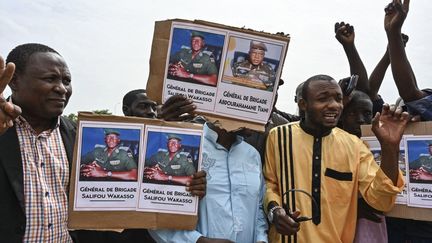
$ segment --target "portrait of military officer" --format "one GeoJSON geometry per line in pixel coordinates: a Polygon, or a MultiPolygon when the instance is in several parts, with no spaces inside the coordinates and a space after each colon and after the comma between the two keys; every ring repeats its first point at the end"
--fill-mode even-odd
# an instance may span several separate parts
{"type": "Polygon", "coordinates": [[[265,86],[267,91],[273,91],[273,88],[276,76],[275,71],[270,65],[264,62],[265,54],[267,51],[267,46],[263,42],[255,41],[251,41],[247,60],[237,62],[233,64],[232,69],[232,73],[234,77],[238,77],[254,81],[262,82],[265,86]]]}
{"type": "Polygon", "coordinates": [[[167,142],[166,149],[162,148],[160,149],[148,159],[146,159],[144,173],[145,179],[160,181],[165,181],[177,183],[186,185],[186,183],[190,181],[192,177],[191,177],[196,171],[194,166],[192,157],[189,153],[182,150],[182,139],[179,135],[175,134],[168,134],[167,138],[167,142]]]}
{"type": "Polygon", "coordinates": [[[111,179],[137,181],[137,164],[134,159],[132,152],[129,148],[120,146],[120,131],[113,129],[104,129],[104,139],[105,145],[100,145],[96,144],[94,149],[82,156],[81,161],[80,172],[81,178],[88,178],[91,180],[102,180],[111,179]]]}
{"type": "Polygon", "coordinates": [[[169,62],[168,73],[171,77],[169,78],[179,79],[183,81],[191,81],[202,84],[216,86],[217,81],[218,69],[216,65],[215,58],[211,53],[204,51],[205,43],[205,35],[201,32],[192,30],[190,40],[190,48],[182,48],[171,56],[169,62]]]}
{"type": "Polygon", "coordinates": [[[432,181],[432,141],[428,141],[428,153],[421,153],[418,157],[418,158],[414,160],[409,163],[410,175],[410,180],[432,181]]]}

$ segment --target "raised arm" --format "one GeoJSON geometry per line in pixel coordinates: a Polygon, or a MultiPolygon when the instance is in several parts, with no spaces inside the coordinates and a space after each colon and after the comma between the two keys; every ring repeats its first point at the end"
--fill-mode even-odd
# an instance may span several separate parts
{"type": "Polygon", "coordinates": [[[400,97],[406,102],[408,102],[420,99],[426,96],[427,94],[419,89],[412,69],[407,57],[401,35],[401,28],[407,16],[409,8],[409,0],[403,0],[403,4],[401,0],[393,0],[385,9],[385,14],[384,25],[388,40],[388,47],[392,72],[400,97]]]}
{"type": "Polygon", "coordinates": [[[349,63],[351,75],[355,74],[359,76],[358,82],[356,88],[358,90],[368,93],[369,89],[369,85],[367,72],[365,67],[362,61],[356,48],[354,43],[355,37],[354,27],[347,23],[341,22],[335,24],[335,36],[337,40],[341,43],[343,47],[349,63]]]}
{"type": "Polygon", "coordinates": [[[17,106],[11,103],[12,102],[7,102],[3,95],[3,92],[8,84],[12,78],[15,70],[15,65],[12,63],[8,63],[6,66],[2,57],[0,55],[0,135],[4,133],[8,128],[13,126],[13,120],[21,114],[21,109],[17,106]]]}

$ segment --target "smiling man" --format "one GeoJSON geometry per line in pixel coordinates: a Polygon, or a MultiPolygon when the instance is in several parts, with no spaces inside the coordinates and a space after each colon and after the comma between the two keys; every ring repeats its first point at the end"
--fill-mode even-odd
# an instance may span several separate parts
{"type": "Polygon", "coordinates": [[[382,146],[382,159],[380,168],[375,162],[372,154],[360,139],[336,127],[343,108],[343,98],[341,89],[334,79],[326,75],[316,75],[305,81],[302,90],[302,96],[299,100],[299,107],[305,114],[303,119],[298,123],[293,123],[277,127],[271,130],[267,140],[266,157],[264,172],[267,188],[265,203],[271,225],[269,236],[270,242],[321,242],[353,242],[357,216],[357,199],[359,191],[368,204],[379,210],[388,212],[393,206],[397,193],[401,191],[404,183],[402,175],[398,168],[399,143],[408,120],[408,114],[399,110],[394,110],[385,105],[381,114],[375,116],[372,129],[382,146]],[[285,193],[293,189],[300,189],[310,194],[311,198],[301,194],[285,193]],[[302,223],[301,229],[299,223],[304,220],[309,221],[302,223]],[[294,211],[287,211],[287,206],[294,211]]]}
{"type": "Polygon", "coordinates": [[[61,55],[50,47],[39,44],[25,44],[16,47],[8,55],[7,62],[14,62],[16,69],[9,83],[12,93],[10,100],[22,110],[22,114],[13,120],[13,127],[6,130],[4,134],[0,136],[0,192],[2,196],[0,200],[0,214],[2,218],[0,225],[0,234],[3,242],[72,242],[67,226],[67,208],[69,180],[69,171],[75,135],[75,126],[61,115],[72,93],[71,76],[67,64],[61,55]]]}

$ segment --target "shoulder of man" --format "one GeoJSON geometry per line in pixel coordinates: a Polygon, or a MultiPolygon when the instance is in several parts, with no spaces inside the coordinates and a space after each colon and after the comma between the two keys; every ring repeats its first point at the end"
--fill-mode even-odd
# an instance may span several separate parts
{"type": "Polygon", "coordinates": [[[183,151],[179,153],[180,157],[180,159],[188,162],[191,163],[193,162],[192,155],[188,152],[183,151]]]}
{"type": "Polygon", "coordinates": [[[234,67],[250,67],[251,65],[249,61],[250,60],[246,60],[242,61],[234,63],[234,67]]]}

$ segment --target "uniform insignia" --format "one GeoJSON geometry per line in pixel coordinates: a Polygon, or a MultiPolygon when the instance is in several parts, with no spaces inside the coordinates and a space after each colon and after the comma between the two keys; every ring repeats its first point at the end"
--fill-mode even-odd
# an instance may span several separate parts
{"type": "Polygon", "coordinates": [[[181,167],[181,165],[171,165],[171,169],[176,170],[180,169],[181,167]]]}
{"type": "Polygon", "coordinates": [[[128,152],[127,155],[129,157],[133,157],[132,153],[130,152],[128,152]]]}
{"type": "Polygon", "coordinates": [[[111,165],[116,166],[114,165],[119,165],[120,164],[120,160],[111,160],[110,163],[111,165]]]}
{"type": "Polygon", "coordinates": [[[115,152],[118,153],[119,153],[119,149],[116,149],[115,152]]]}
{"type": "Polygon", "coordinates": [[[188,157],[187,159],[189,163],[192,163],[193,161],[191,157],[188,157]]]}
{"type": "Polygon", "coordinates": [[[201,63],[193,63],[193,67],[196,68],[202,68],[203,64],[201,63]]]}
{"type": "Polygon", "coordinates": [[[180,158],[180,154],[178,154],[177,153],[176,158],[180,158]]]}

